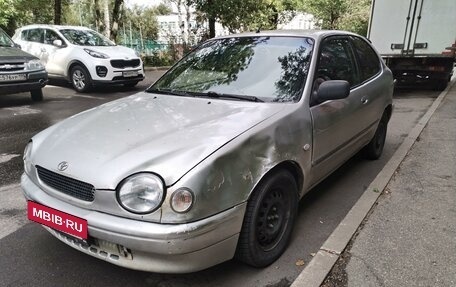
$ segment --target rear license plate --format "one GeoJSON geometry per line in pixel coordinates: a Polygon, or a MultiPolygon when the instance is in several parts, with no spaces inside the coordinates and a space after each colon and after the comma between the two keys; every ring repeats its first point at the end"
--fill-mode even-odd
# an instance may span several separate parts
{"type": "Polygon", "coordinates": [[[45,225],[54,229],[68,234],[80,239],[86,240],[88,237],[88,225],[86,220],[57,210],[37,203],[32,201],[27,201],[28,218],[29,220],[45,225]]]}
{"type": "Polygon", "coordinates": [[[138,71],[127,71],[123,72],[123,77],[134,77],[138,76],[138,71]]]}
{"type": "Polygon", "coordinates": [[[8,82],[21,81],[25,81],[26,79],[26,74],[0,74],[0,82],[8,82]]]}

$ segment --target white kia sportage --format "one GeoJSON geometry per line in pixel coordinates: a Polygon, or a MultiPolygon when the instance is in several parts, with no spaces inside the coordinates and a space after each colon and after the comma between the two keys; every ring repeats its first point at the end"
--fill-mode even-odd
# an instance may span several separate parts
{"type": "Polygon", "coordinates": [[[16,30],[13,40],[21,46],[23,50],[37,56],[45,65],[50,78],[63,78],[69,80],[77,92],[87,92],[93,85],[106,84],[121,84],[132,87],[145,78],[142,62],[137,52],[129,48],[117,45],[104,36],[88,28],[71,26],[41,25],[29,25],[16,30]]]}

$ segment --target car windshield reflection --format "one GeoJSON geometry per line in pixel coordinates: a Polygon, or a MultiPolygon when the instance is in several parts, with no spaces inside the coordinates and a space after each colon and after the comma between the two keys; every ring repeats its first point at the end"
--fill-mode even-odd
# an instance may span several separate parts
{"type": "Polygon", "coordinates": [[[261,101],[276,102],[291,102],[300,100],[303,87],[307,77],[313,45],[313,40],[309,38],[291,37],[237,37],[211,40],[203,44],[173,67],[169,72],[152,86],[148,91],[152,92],[160,90],[183,91],[202,95],[219,94],[244,96],[261,99],[261,101]]]}

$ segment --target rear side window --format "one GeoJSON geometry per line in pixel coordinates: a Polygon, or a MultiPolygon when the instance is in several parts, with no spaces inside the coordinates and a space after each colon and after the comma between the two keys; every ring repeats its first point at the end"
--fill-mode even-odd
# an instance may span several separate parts
{"type": "Polygon", "coordinates": [[[352,41],[354,46],[355,51],[358,57],[359,68],[360,72],[361,82],[363,82],[371,78],[379,73],[381,68],[381,64],[376,52],[370,47],[370,45],[363,40],[357,37],[352,37],[352,41]]]}
{"type": "Polygon", "coordinates": [[[44,43],[44,30],[42,29],[31,29],[25,34],[21,34],[26,37],[25,38],[24,40],[32,42],[44,43]]]}
{"type": "Polygon", "coordinates": [[[344,80],[349,82],[352,87],[358,84],[356,68],[348,38],[338,38],[331,38],[327,39],[323,42],[321,51],[319,57],[319,62],[317,70],[317,79],[320,78],[323,80],[344,80]]]}

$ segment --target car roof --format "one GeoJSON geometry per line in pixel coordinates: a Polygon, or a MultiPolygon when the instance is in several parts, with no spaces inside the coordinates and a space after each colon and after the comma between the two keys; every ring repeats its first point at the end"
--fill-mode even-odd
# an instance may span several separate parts
{"type": "Polygon", "coordinates": [[[85,30],[91,30],[90,28],[82,26],[78,26],[62,25],[57,25],[39,24],[35,24],[31,25],[27,25],[20,28],[19,29],[19,30],[28,29],[45,28],[49,28],[59,30],[66,29],[85,30]]]}
{"type": "Polygon", "coordinates": [[[215,39],[231,38],[236,37],[256,37],[261,36],[282,37],[286,36],[291,37],[309,37],[314,39],[323,38],[330,35],[349,35],[360,36],[350,32],[338,30],[318,30],[316,29],[312,30],[308,30],[269,30],[253,32],[248,32],[217,37],[215,39]]]}

